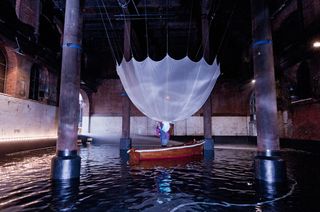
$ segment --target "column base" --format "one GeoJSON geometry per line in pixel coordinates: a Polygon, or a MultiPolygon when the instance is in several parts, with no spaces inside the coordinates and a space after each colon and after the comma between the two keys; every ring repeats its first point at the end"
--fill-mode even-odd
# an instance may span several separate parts
{"type": "Polygon", "coordinates": [[[56,180],[64,180],[75,179],[80,177],[80,170],[81,158],[77,155],[77,151],[75,150],[73,151],[58,151],[56,157],[55,155],[52,159],[51,168],[51,179],[56,180]]]}
{"type": "Polygon", "coordinates": [[[286,170],[285,161],[278,156],[264,156],[259,155],[254,158],[255,173],[255,178],[258,180],[264,181],[270,183],[274,183],[285,182],[287,179],[286,174],[286,170]]]}
{"type": "Polygon", "coordinates": [[[121,138],[120,141],[120,150],[129,150],[132,146],[132,139],[130,138],[121,138]]]}
{"type": "Polygon", "coordinates": [[[204,141],[205,141],[204,146],[204,151],[213,151],[214,149],[214,140],[211,138],[205,138],[204,141]]]}

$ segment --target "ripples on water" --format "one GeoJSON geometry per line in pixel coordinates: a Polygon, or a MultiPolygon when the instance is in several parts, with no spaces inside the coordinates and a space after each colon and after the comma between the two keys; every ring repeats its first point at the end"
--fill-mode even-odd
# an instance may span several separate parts
{"type": "Polygon", "coordinates": [[[128,165],[126,157],[120,157],[118,146],[94,143],[85,147],[80,147],[81,165],[81,181],[69,183],[52,183],[50,179],[50,171],[51,159],[54,155],[54,149],[41,150],[0,158],[0,211],[68,211],[72,210],[79,211],[302,211],[309,211],[318,210],[316,201],[319,200],[319,189],[320,176],[318,167],[320,160],[318,155],[308,154],[302,152],[290,151],[284,152],[283,155],[287,162],[289,178],[296,179],[298,183],[292,195],[278,201],[260,205],[245,206],[259,202],[268,201],[286,194],[292,187],[294,180],[289,180],[288,187],[281,188],[276,192],[272,191],[268,193],[268,188],[263,188],[254,182],[252,162],[255,152],[251,150],[242,150],[220,149],[215,150],[215,160],[204,158],[195,158],[191,160],[163,161],[156,164],[144,163],[133,167],[128,165]]]}

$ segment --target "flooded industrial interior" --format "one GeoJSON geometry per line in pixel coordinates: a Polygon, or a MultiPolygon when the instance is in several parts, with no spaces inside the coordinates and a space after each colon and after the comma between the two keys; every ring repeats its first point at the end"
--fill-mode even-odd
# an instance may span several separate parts
{"type": "Polygon", "coordinates": [[[299,211],[316,211],[318,206],[317,200],[320,194],[320,173],[317,165],[320,161],[320,154],[290,149],[283,149],[282,153],[287,165],[288,182],[284,185],[266,187],[255,182],[252,160],[255,155],[255,147],[247,145],[229,145],[217,144],[213,155],[207,155],[203,157],[172,161],[150,162],[144,163],[134,166],[129,166],[127,154],[119,153],[118,140],[114,138],[105,139],[97,139],[90,143],[79,146],[79,154],[81,158],[81,166],[80,181],[53,183],[50,178],[50,162],[55,153],[55,148],[37,150],[4,156],[0,158],[1,176],[0,181],[0,211],[7,211],[145,211],[299,211]]]}

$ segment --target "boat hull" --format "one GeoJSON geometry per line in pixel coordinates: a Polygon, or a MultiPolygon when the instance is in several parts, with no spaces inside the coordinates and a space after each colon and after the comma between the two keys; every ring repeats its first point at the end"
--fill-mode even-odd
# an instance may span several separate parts
{"type": "Polygon", "coordinates": [[[141,161],[159,160],[168,159],[177,159],[182,158],[191,157],[204,154],[203,153],[203,147],[204,141],[200,141],[198,142],[194,142],[190,144],[186,144],[184,145],[171,147],[155,149],[143,149],[141,150],[131,149],[128,151],[130,158],[130,162],[135,164],[140,162],[141,161]]]}

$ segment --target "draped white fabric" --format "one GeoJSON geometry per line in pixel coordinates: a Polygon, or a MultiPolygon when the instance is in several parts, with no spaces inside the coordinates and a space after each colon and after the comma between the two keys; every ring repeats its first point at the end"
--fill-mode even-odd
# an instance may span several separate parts
{"type": "Polygon", "coordinates": [[[160,61],[154,61],[148,57],[143,61],[137,61],[133,58],[129,61],[123,59],[120,65],[117,66],[117,72],[126,92],[130,99],[137,108],[148,117],[157,121],[176,121],[185,119],[191,116],[200,109],[207,99],[211,92],[220,73],[220,69],[215,60],[212,65],[207,64],[203,58],[197,62],[192,61],[187,57],[179,60],[175,60],[168,55],[160,61]]]}

